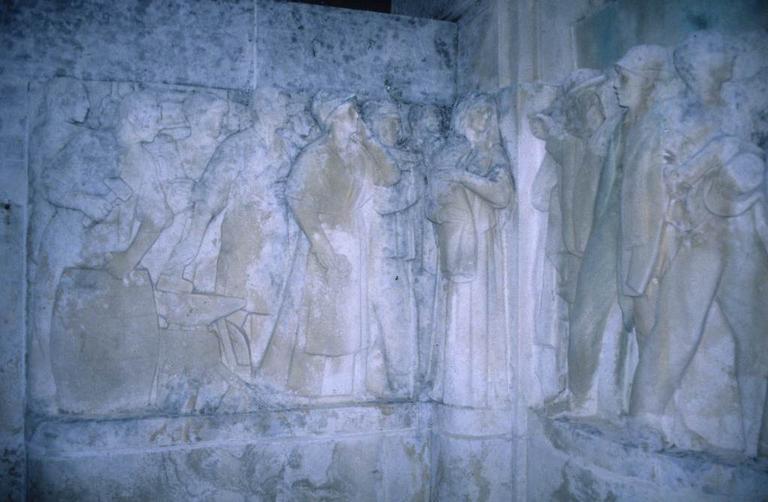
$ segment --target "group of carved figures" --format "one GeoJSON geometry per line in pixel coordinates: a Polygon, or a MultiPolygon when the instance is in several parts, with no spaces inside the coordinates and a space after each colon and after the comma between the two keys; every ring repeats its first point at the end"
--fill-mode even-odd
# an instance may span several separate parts
{"type": "Polygon", "coordinates": [[[289,399],[332,399],[407,398],[428,394],[447,403],[482,407],[508,403],[507,334],[502,229],[513,193],[511,169],[501,142],[494,98],[478,94],[466,96],[454,109],[450,134],[446,134],[446,110],[435,105],[407,105],[393,101],[358,101],[355,96],[322,91],[311,97],[276,89],[259,89],[249,98],[183,88],[150,88],[58,78],[46,83],[33,129],[30,161],[33,192],[30,243],[31,324],[30,379],[33,406],[89,413],[126,410],[153,404],[164,351],[185,349],[163,347],[162,330],[188,330],[191,337],[209,331],[217,336],[223,368],[249,387],[289,399]],[[92,395],[101,384],[117,401],[105,404],[92,395]],[[148,308],[157,326],[147,323],[148,308]]]}
{"type": "Polygon", "coordinates": [[[740,441],[728,446],[756,455],[764,412],[768,371],[768,224],[766,209],[767,68],[751,65],[734,79],[734,69],[739,53],[737,41],[712,32],[697,32],[672,49],[649,45],[633,47],[609,72],[578,70],[569,76],[548,108],[530,115],[532,133],[546,142],[546,157],[537,179],[539,207],[550,212],[546,254],[557,270],[557,292],[567,305],[565,342],[567,391],[555,401],[566,403],[573,414],[610,415],[598,401],[598,365],[611,364],[609,392],[629,397],[610,412],[629,415],[636,422],[663,432],[669,441],[710,449],[725,432],[722,422],[711,428],[690,426],[698,442],[684,439],[674,420],[675,408],[685,407],[675,399],[696,359],[711,367],[698,374],[700,414],[715,417],[726,414],[728,399],[736,400],[740,418],[740,441]],[[717,394],[718,363],[734,369],[736,396],[717,394]],[[723,360],[721,341],[733,341],[732,361],[723,360]],[[617,311],[618,327],[612,329],[610,318],[617,311]],[[635,343],[636,361],[628,357],[635,343]]]}
{"type": "MultiPolygon", "coordinates": [[[[321,91],[313,96],[262,88],[250,96],[177,88],[151,88],[59,78],[45,85],[31,139],[30,379],[32,402],[69,411],[96,412],[152,404],[165,351],[179,349],[161,344],[162,330],[215,333],[225,371],[250,388],[296,401],[428,397],[447,404],[474,407],[509,407],[509,226],[514,190],[510,164],[500,133],[495,98],[481,94],[465,95],[452,109],[448,129],[440,106],[359,100],[355,96],[321,91]],[[93,380],[114,391],[119,405],[88,407],[93,380]],[[141,387],[134,400],[125,386],[141,387]]],[[[531,132],[546,142],[546,158],[534,187],[538,207],[549,212],[546,255],[556,268],[556,289],[567,310],[562,346],[566,404],[576,414],[600,414],[606,409],[595,396],[599,369],[609,359],[615,416],[625,413],[673,438],[672,411],[676,394],[706,347],[718,364],[733,368],[742,450],[756,455],[766,395],[768,327],[768,227],[766,209],[767,68],[733,80],[737,52],[729,40],[715,33],[696,33],[672,50],[655,46],[635,46],[608,72],[577,70],[564,82],[552,104],[530,116],[531,132]],[[720,341],[732,340],[733,362],[726,361],[720,341]]],[[[715,416],[723,394],[714,392],[698,409],[715,416]]]]}

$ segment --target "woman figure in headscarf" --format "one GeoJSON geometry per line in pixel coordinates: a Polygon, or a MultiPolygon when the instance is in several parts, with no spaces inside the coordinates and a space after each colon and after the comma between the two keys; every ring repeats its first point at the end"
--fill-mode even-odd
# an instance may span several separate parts
{"type": "Polygon", "coordinates": [[[434,158],[435,171],[430,184],[432,192],[430,218],[436,226],[441,276],[436,319],[443,319],[444,325],[436,324],[436,330],[441,341],[436,358],[436,370],[433,376],[433,398],[448,404],[483,408],[493,406],[503,407],[509,398],[507,329],[503,279],[506,275],[499,211],[510,205],[514,191],[508,158],[501,144],[495,102],[489,95],[473,94],[461,101],[454,110],[453,129],[456,135],[434,158]]]}

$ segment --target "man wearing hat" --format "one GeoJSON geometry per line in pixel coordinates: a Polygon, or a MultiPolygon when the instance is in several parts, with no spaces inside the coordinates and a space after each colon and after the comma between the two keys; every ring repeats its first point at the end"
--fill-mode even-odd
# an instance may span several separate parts
{"type": "Polygon", "coordinates": [[[367,305],[366,270],[367,215],[373,186],[389,186],[398,182],[400,173],[381,146],[372,141],[360,117],[354,96],[340,96],[322,92],[313,99],[312,112],[324,130],[322,136],[303,150],[292,168],[287,181],[286,198],[292,213],[309,242],[310,248],[304,266],[303,289],[298,300],[298,325],[294,341],[287,344],[278,337],[268,350],[261,371],[271,379],[279,381],[287,378],[287,387],[302,395],[312,397],[348,396],[364,389],[364,348],[368,342],[364,311],[367,305]],[[287,376],[281,369],[287,365],[287,376]]]}

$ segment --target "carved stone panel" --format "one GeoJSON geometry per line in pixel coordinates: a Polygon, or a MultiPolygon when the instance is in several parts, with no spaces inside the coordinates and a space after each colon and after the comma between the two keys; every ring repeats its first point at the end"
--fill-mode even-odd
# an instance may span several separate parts
{"type": "Polygon", "coordinates": [[[765,111],[768,107],[763,76],[765,72],[764,36],[727,37],[714,32],[696,32],[675,47],[639,46],[630,49],[608,74],[586,79],[587,69],[572,73],[552,107],[531,118],[536,135],[545,140],[551,163],[542,166],[541,178],[550,180],[550,219],[548,255],[558,272],[558,291],[565,301],[569,313],[561,343],[567,344],[567,391],[552,403],[555,409],[565,404],[571,414],[597,416],[613,421],[628,413],[634,426],[655,429],[668,443],[696,450],[736,451],[749,456],[757,456],[764,415],[768,361],[766,353],[768,246],[766,223],[765,111]],[[587,88],[599,89],[598,79],[611,83],[621,110],[590,126],[586,121],[568,133],[574,114],[590,118],[589,108],[579,108],[577,94],[587,88]],[[598,183],[583,187],[567,181],[568,169],[590,169],[578,183],[598,183]],[[587,142],[560,148],[568,134],[585,137],[587,142]],[[588,211],[568,204],[570,197],[588,211]],[[587,147],[591,157],[578,154],[587,147]]]}

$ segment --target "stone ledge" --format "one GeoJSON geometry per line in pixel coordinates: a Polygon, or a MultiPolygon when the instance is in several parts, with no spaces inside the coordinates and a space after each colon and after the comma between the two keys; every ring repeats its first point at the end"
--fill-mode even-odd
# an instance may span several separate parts
{"type": "Polygon", "coordinates": [[[107,493],[111,498],[137,500],[298,500],[316,499],[347,500],[429,500],[429,438],[420,426],[426,423],[425,405],[404,403],[283,410],[211,416],[142,417],[115,419],[43,420],[34,427],[28,446],[30,480],[29,493],[30,500],[102,500],[107,493]]]}
{"type": "Polygon", "coordinates": [[[189,416],[78,420],[42,420],[34,427],[29,440],[30,455],[36,457],[64,457],[107,453],[174,449],[196,447],[225,446],[235,444],[288,441],[295,442],[350,436],[407,433],[412,434],[417,431],[424,415],[423,405],[408,403],[394,404],[376,404],[357,406],[260,411],[251,413],[219,415],[193,415],[189,416]]]}
{"type": "Polygon", "coordinates": [[[548,417],[536,410],[529,413],[529,431],[528,494],[531,499],[564,496],[574,500],[605,498],[612,494],[628,500],[689,499],[712,500],[760,500],[768,496],[768,460],[745,460],[665,447],[659,438],[652,434],[633,431],[628,428],[595,421],[548,417]]]}

